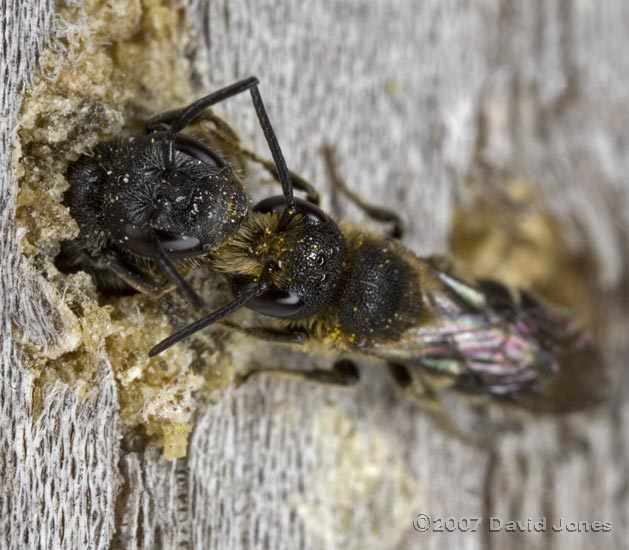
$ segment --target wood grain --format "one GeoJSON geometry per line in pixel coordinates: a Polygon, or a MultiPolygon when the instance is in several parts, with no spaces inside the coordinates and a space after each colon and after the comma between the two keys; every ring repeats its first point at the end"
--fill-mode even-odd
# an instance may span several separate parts
{"type": "MultiPolygon", "coordinates": [[[[471,448],[441,433],[422,412],[393,393],[378,365],[365,364],[361,387],[348,391],[265,377],[223,395],[200,413],[187,458],[168,463],[158,451],[121,450],[116,388],[105,356],[91,392],[80,400],[62,381],[48,394],[42,413],[33,418],[32,381],[18,350],[14,327],[35,342],[44,343],[51,324],[37,297],[29,293],[28,268],[22,263],[14,224],[16,136],[20,101],[35,72],[37,59],[55,32],[52,1],[1,3],[2,28],[11,30],[0,59],[2,69],[0,277],[2,356],[0,442],[0,545],[9,548],[373,548],[546,549],[627,548],[629,459],[626,306],[608,311],[615,324],[604,338],[609,363],[618,367],[618,397],[609,409],[565,418],[525,417],[519,428],[499,435],[486,448],[471,448]],[[489,516],[503,520],[612,521],[610,533],[490,533],[486,528],[489,516]],[[419,512],[435,518],[484,518],[477,533],[416,532],[411,523],[419,512]]],[[[374,201],[394,206],[410,223],[406,244],[422,255],[445,251],[451,206],[468,180],[489,174],[522,177],[535,182],[563,222],[571,245],[596,251],[599,286],[612,294],[625,281],[629,222],[628,102],[629,62],[625,49],[629,8],[623,0],[602,3],[433,0],[294,2],[275,0],[185,1],[192,39],[189,53],[194,85],[200,94],[254,73],[262,80],[261,90],[289,164],[323,190],[326,209],[359,221],[361,214],[330,193],[318,149],[327,142],[337,147],[342,172],[352,186],[374,201]]],[[[221,111],[257,151],[266,148],[246,97],[226,104],[221,111]]],[[[454,399],[452,414],[473,426],[487,418],[454,399]]]]}

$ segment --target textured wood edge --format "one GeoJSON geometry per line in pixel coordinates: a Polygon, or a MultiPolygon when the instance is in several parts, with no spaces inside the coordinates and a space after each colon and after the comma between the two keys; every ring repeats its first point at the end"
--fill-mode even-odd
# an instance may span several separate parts
{"type": "MultiPolygon", "coordinates": [[[[377,547],[381,545],[442,547],[445,534],[420,535],[410,529],[414,514],[427,510],[433,517],[502,516],[515,519],[566,516],[569,520],[613,518],[612,537],[453,534],[445,537],[459,548],[534,548],[542,540],[546,548],[586,548],[595,543],[621,547],[627,536],[627,406],[624,396],[610,412],[562,420],[530,419],[523,430],[499,439],[492,452],[477,452],[447,439],[409,405],[394,399],[377,369],[367,367],[368,380],[356,394],[272,380],[260,381],[238,393],[229,393],[200,417],[188,460],[166,463],[157,452],[118,454],[115,389],[105,363],[92,392],[78,402],[70,389],[59,386],[48,397],[43,414],[33,425],[29,378],[11,341],[10,320],[20,317],[34,337],[45,338],[46,316],[21,290],[16,236],[10,220],[15,191],[9,162],[3,162],[2,266],[3,301],[3,416],[11,429],[3,429],[3,519],[3,531],[15,547],[37,545],[34,532],[51,547],[109,546],[115,525],[119,547],[240,547],[244,542],[262,547],[377,547]],[[70,474],[73,459],[83,475],[70,474]],[[359,459],[360,469],[342,469],[359,459]],[[403,508],[387,507],[398,500],[403,508]],[[350,516],[338,514],[350,506],[350,516]]],[[[262,77],[270,96],[273,116],[297,168],[316,181],[323,181],[321,167],[310,153],[326,138],[338,144],[344,169],[369,196],[399,201],[400,211],[413,218],[410,241],[423,253],[444,248],[450,190],[467,173],[474,149],[465,136],[473,135],[479,110],[485,113],[488,135],[484,154],[496,166],[513,166],[539,177],[549,196],[566,198],[556,208],[580,213],[598,252],[607,285],[617,277],[620,239],[600,218],[623,220],[627,204],[605,196],[626,196],[626,187],[619,187],[627,168],[610,144],[621,130],[608,123],[623,98],[613,98],[601,124],[596,82],[580,83],[580,98],[565,110],[558,99],[575,72],[570,31],[583,39],[574,58],[600,62],[604,56],[587,41],[597,30],[588,26],[587,13],[539,6],[517,10],[506,4],[449,12],[428,3],[395,8],[415,16],[403,19],[377,7],[343,13],[339,21],[361,21],[356,27],[335,23],[332,7],[314,11],[271,3],[257,11],[218,2],[190,7],[199,31],[198,72],[217,85],[254,70],[262,77]],[[427,91],[417,97],[379,102],[382,84],[399,73],[371,75],[364,58],[380,68],[390,55],[390,67],[406,66],[411,49],[380,54],[364,29],[378,29],[403,41],[435,32],[430,41],[415,44],[428,60],[431,52],[449,55],[405,78],[405,89],[427,91]],[[323,72],[309,69],[332,42],[348,50],[323,72]],[[536,140],[535,121],[548,117],[546,139],[536,140]],[[480,52],[473,63],[447,64],[475,50],[480,52]],[[297,21],[296,34],[283,37],[284,21],[297,21]],[[527,98],[526,78],[536,83],[538,97],[527,98]],[[414,139],[418,151],[408,157],[402,145],[414,139]],[[527,72],[532,59],[540,65],[540,79],[527,72]],[[278,71],[267,59],[287,60],[278,71]],[[414,181],[430,182],[420,188],[403,186],[414,181]],[[446,74],[457,74],[461,81],[447,83],[446,74]],[[610,165],[601,165],[606,153],[614,158],[610,165]],[[543,36],[541,60],[535,42],[543,36]],[[399,131],[399,120],[413,121],[399,131]],[[603,190],[587,187],[603,181],[603,190]],[[297,67],[290,60],[306,56],[297,67]],[[332,81],[339,88],[331,98],[332,81]]],[[[53,14],[50,6],[42,3],[20,12],[17,3],[5,6],[8,24],[20,30],[34,29],[25,39],[30,61],[40,52],[53,14]]],[[[20,66],[15,49],[3,56],[3,73],[12,76],[2,103],[12,113],[3,124],[3,161],[10,157],[19,91],[32,69],[32,61],[20,66]]],[[[620,7],[601,12],[599,28],[609,29],[608,48],[614,48],[614,34],[624,30],[627,20],[620,7]]],[[[254,133],[252,118],[240,105],[228,109],[229,117],[254,133]]],[[[611,360],[624,364],[627,348],[618,348],[611,360]]],[[[625,323],[611,339],[621,342],[625,323]]],[[[619,383],[626,397],[627,380],[619,383]]]]}

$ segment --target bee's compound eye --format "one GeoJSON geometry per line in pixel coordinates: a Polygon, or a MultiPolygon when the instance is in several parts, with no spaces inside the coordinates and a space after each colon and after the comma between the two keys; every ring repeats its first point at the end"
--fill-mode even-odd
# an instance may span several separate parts
{"type": "Polygon", "coordinates": [[[203,246],[200,240],[197,237],[181,235],[166,231],[160,230],[154,230],[157,236],[163,249],[172,257],[186,257],[200,255],[203,251],[203,246]]]}
{"type": "MultiPolygon", "coordinates": [[[[297,212],[305,216],[316,223],[325,223],[331,220],[329,216],[320,208],[312,203],[299,198],[295,198],[295,203],[297,212]]],[[[286,208],[286,200],[284,196],[280,195],[262,200],[253,207],[253,211],[263,213],[283,213],[286,208]]]]}
{"type": "MultiPolygon", "coordinates": [[[[271,287],[265,292],[247,303],[246,307],[264,315],[281,318],[291,318],[299,315],[301,311],[305,308],[304,300],[297,294],[285,291],[275,287],[271,287]]],[[[254,286],[258,284],[249,277],[234,277],[232,280],[232,286],[235,294],[239,295],[249,290],[254,286]]]]}
{"type": "Polygon", "coordinates": [[[197,139],[187,134],[177,134],[175,137],[175,149],[196,159],[212,166],[216,166],[220,167],[224,166],[224,162],[206,145],[197,139]]]}

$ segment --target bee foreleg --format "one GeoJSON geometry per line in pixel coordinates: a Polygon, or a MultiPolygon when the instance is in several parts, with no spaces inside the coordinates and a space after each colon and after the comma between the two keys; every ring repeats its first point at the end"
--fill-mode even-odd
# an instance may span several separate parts
{"type": "Polygon", "coordinates": [[[304,370],[281,367],[273,367],[269,368],[261,367],[255,367],[243,374],[237,376],[235,383],[237,387],[246,382],[251,376],[261,374],[271,374],[291,377],[328,385],[349,386],[354,385],[359,382],[360,378],[359,371],[355,364],[348,360],[340,360],[335,362],[331,369],[324,369],[320,368],[304,370]]]}
{"type": "Polygon", "coordinates": [[[155,280],[155,277],[141,271],[136,267],[126,262],[113,252],[108,252],[102,259],[106,266],[114,272],[120,278],[135,289],[145,294],[154,299],[159,298],[174,288],[174,284],[164,284],[163,281],[155,280]]]}
{"type": "Polygon", "coordinates": [[[405,232],[405,222],[397,213],[392,210],[383,207],[368,203],[357,193],[349,188],[345,181],[339,175],[334,154],[334,148],[328,144],[322,147],[321,150],[331,184],[336,189],[354,204],[364,211],[366,215],[376,221],[386,223],[391,223],[392,227],[389,233],[390,236],[396,239],[401,239],[405,232]]]}

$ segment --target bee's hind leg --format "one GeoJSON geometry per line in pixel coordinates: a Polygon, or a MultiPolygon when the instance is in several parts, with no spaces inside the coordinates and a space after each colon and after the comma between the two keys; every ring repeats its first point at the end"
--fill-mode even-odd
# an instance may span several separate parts
{"type": "MultiPolygon", "coordinates": [[[[358,383],[360,378],[358,367],[351,361],[345,359],[336,361],[330,369],[319,368],[311,369],[293,369],[286,367],[253,367],[248,371],[236,377],[236,386],[240,386],[252,376],[262,374],[273,374],[331,385],[349,386],[358,383]]],[[[229,320],[223,320],[223,325],[252,337],[273,343],[284,344],[304,344],[309,336],[306,330],[295,328],[279,328],[258,326],[250,327],[243,327],[229,320]]]]}
{"type": "Polygon", "coordinates": [[[372,204],[366,201],[357,193],[350,189],[338,172],[334,149],[330,144],[322,146],[321,150],[330,181],[337,190],[353,203],[365,212],[365,214],[374,220],[379,222],[393,224],[388,234],[395,239],[401,239],[405,232],[405,222],[397,213],[390,209],[372,204]]]}
{"type": "Polygon", "coordinates": [[[406,396],[410,398],[424,411],[429,414],[439,429],[444,433],[455,438],[468,445],[474,446],[478,446],[478,440],[471,438],[466,434],[453,422],[452,418],[444,408],[434,388],[421,372],[414,372],[411,374],[406,366],[398,363],[388,363],[387,366],[389,375],[393,382],[406,396]]]}
{"type": "Polygon", "coordinates": [[[330,369],[317,368],[313,369],[294,369],[282,367],[255,367],[244,373],[237,376],[235,383],[239,386],[246,382],[249,378],[255,375],[266,374],[280,375],[303,380],[316,382],[321,384],[343,386],[351,386],[357,384],[360,379],[359,371],[355,364],[348,360],[340,360],[335,362],[330,369]]]}

